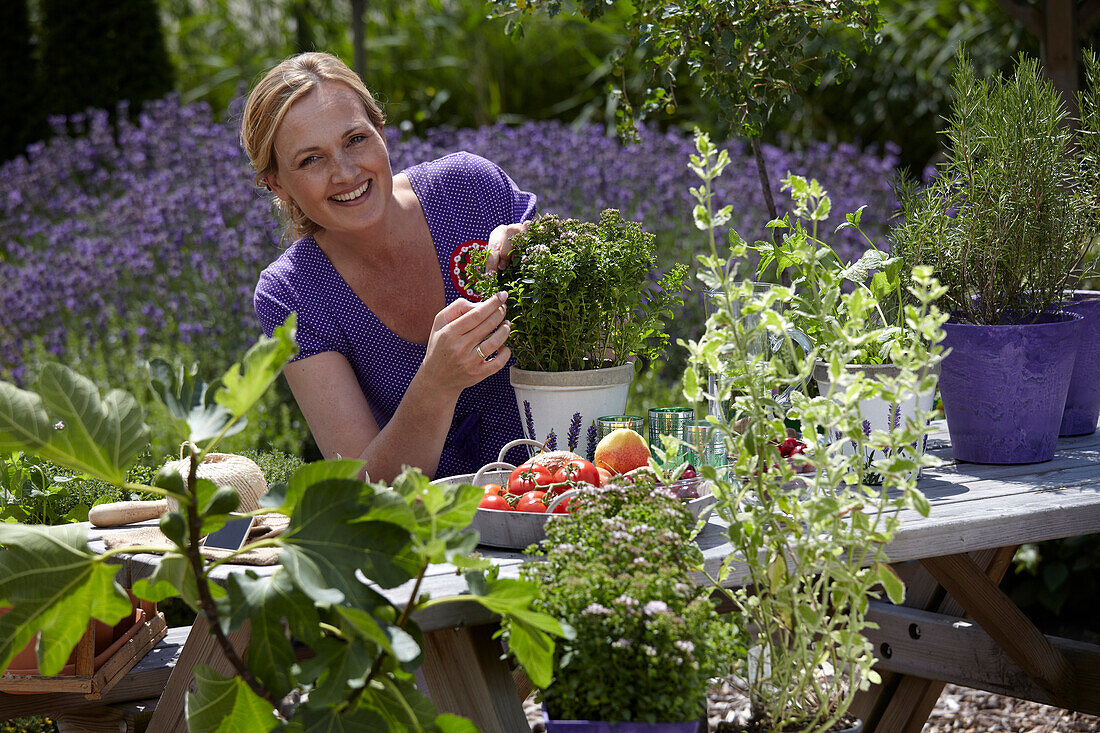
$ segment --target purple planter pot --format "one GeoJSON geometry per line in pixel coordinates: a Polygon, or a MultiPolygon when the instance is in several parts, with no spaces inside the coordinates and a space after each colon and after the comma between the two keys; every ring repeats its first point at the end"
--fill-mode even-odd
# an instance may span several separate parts
{"type": "Polygon", "coordinates": [[[1079,345],[1059,432],[1060,436],[1086,435],[1095,432],[1100,414],[1100,291],[1075,291],[1069,299],[1062,304],[1065,309],[1083,315],[1079,345]]]}
{"type": "Polygon", "coordinates": [[[944,346],[951,351],[942,363],[940,389],[955,459],[976,463],[1013,464],[1048,461],[1053,457],[1080,336],[1082,317],[1074,313],[1045,315],[1036,324],[984,326],[946,322],[944,346]]]}
{"type": "Polygon", "coordinates": [[[611,723],[603,721],[571,720],[555,720],[549,717],[544,704],[542,709],[543,719],[547,733],[697,733],[700,729],[701,724],[699,720],[684,722],[647,723],[634,721],[611,723]]]}

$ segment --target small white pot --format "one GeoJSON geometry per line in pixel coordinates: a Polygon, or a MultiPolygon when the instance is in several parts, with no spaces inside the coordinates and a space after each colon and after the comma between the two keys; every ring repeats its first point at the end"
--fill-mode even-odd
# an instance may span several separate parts
{"type": "MultiPolygon", "coordinates": [[[[911,395],[900,404],[887,402],[877,397],[860,401],[859,406],[860,415],[866,432],[877,430],[889,431],[892,426],[914,416],[918,408],[927,413],[934,408],[935,388],[916,395],[911,395]]],[[[891,364],[863,365],[850,364],[845,367],[851,373],[862,372],[866,377],[873,379],[879,375],[893,377],[897,375],[899,369],[891,364]]],[[[819,360],[814,366],[814,377],[821,395],[828,396],[833,384],[829,381],[828,364],[819,360]]],[[[927,437],[918,445],[912,445],[915,457],[923,456],[926,448],[927,437]]],[[[844,455],[850,455],[855,451],[852,443],[846,443],[843,448],[844,455]]],[[[866,455],[864,459],[868,462],[881,456],[866,455]]],[[[918,466],[915,478],[921,478],[921,470],[918,466]]],[[[939,373],[938,363],[933,373],[938,377],[939,373]]],[[[836,435],[830,435],[830,440],[836,440],[836,435]]]]}
{"type": "Polygon", "coordinates": [[[557,372],[532,371],[511,367],[510,376],[526,438],[545,444],[552,432],[554,436],[549,445],[558,450],[571,450],[591,460],[596,444],[595,419],[605,416],[622,414],[626,407],[629,385],[633,378],[634,364],[629,363],[619,366],[579,371],[557,372]]]}

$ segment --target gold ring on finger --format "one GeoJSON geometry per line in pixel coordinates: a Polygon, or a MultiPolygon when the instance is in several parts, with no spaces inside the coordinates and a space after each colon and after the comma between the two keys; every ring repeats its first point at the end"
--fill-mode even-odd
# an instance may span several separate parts
{"type": "Polygon", "coordinates": [[[483,361],[488,360],[488,358],[483,352],[480,347],[480,343],[475,346],[475,350],[478,355],[483,361]]]}

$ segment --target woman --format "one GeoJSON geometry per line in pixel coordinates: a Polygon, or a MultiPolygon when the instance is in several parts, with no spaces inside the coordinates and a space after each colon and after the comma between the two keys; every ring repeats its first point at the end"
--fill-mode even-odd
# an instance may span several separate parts
{"type": "Polygon", "coordinates": [[[362,459],[371,480],[390,480],[409,464],[434,477],[470,472],[495,459],[502,444],[523,434],[506,367],[509,360],[506,292],[479,303],[464,297],[458,262],[473,244],[488,242],[490,268],[506,260],[512,238],[535,213],[535,195],[521,191],[495,164],[468,153],[458,153],[393,174],[383,133],[384,115],[360,79],[335,56],[305,52],[274,67],[251,92],[244,108],[241,137],[260,184],[274,193],[298,240],[261,274],[254,296],[254,306],[267,336],[296,311],[299,354],[283,372],[324,456],[362,459]]]}

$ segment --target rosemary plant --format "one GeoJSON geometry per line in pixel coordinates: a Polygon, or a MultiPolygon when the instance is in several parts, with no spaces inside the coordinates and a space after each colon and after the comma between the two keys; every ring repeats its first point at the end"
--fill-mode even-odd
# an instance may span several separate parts
{"type": "Polygon", "coordinates": [[[1087,91],[1080,98],[1083,128],[1076,133],[1058,91],[1045,79],[1036,60],[1020,59],[1012,78],[978,79],[970,60],[960,53],[953,83],[954,99],[946,130],[947,146],[933,182],[921,190],[911,181],[898,182],[901,220],[891,233],[893,253],[903,259],[906,271],[917,265],[930,265],[947,290],[944,304],[958,322],[983,325],[1029,321],[1060,303],[1065,290],[1075,284],[1082,261],[1098,230],[1097,117],[1096,58],[1089,54],[1087,91]]]}

